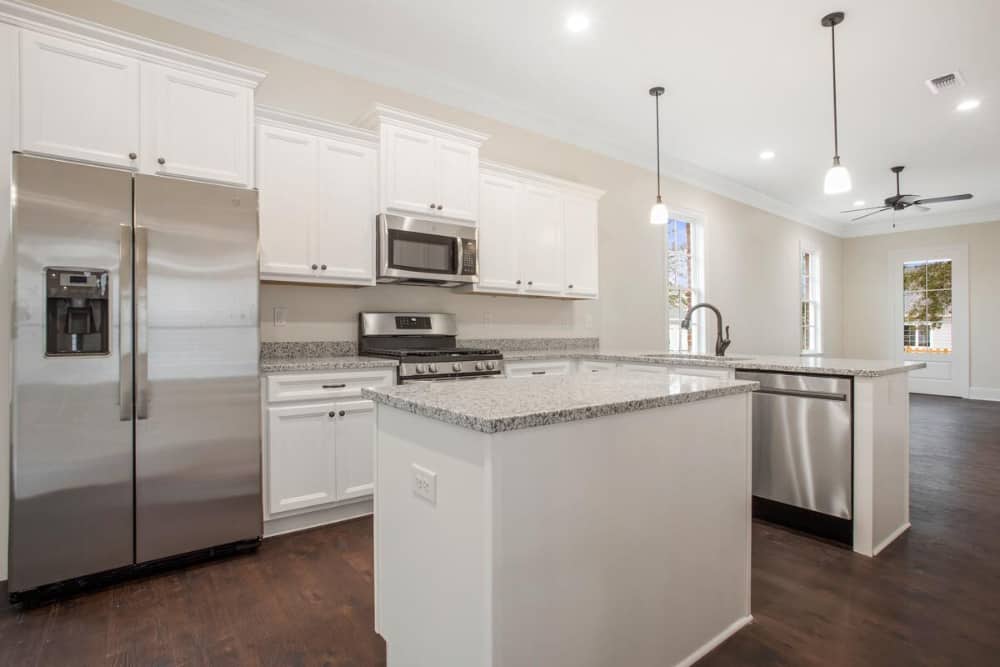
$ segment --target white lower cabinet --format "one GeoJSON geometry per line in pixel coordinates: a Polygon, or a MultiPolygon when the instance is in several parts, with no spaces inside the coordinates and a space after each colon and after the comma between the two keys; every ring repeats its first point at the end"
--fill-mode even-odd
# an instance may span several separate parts
{"type": "Polygon", "coordinates": [[[550,376],[558,376],[569,375],[572,371],[574,363],[570,360],[556,360],[554,361],[523,361],[505,362],[505,375],[509,378],[550,376]]]}
{"type": "Polygon", "coordinates": [[[606,362],[590,360],[580,360],[578,370],[581,374],[612,374],[617,372],[617,365],[613,362],[606,362]]]}
{"type": "Polygon", "coordinates": [[[670,367],[652,364],[624,363],[619,366],[620,373],[627,375],[636,375],[640,376],[647,375],[657,375],[660,376],[670,374],[670,367]]]}
{"type": "Polygon", "coordinates": [[[264,427],[265,535],[310,527],[358,515],[336,516],[337,509],[372,496],[374,487],[375,404],[359,396],[362,386],[390,386],[394,380],[394,369],[366,369],[308,373],[274,374],[267,377],[264,427]],[[277,530],[267,528],[269,523],[285,526],[277,530]]]}

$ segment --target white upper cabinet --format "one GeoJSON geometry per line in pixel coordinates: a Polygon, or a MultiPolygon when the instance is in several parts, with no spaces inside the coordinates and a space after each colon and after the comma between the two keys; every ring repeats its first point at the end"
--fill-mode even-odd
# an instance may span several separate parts
{"type": "Polygon", "coordinates": [[[253,117],[253,94],[249,88],[205,76],[155,65],[144,64],[142,68],[144,117],[143,170],[147,172],[243,185],[250,185],[253,117]]]}
{"type": "Polygon", "coordinates": [[[377,203],[377,151],[374,146],[324,138],[319,142],[319,217],[317,247],[317,259],[322,277],[349,283],[372,284],[374,280],[375,226],[377,203]]]}
{"type": "Polygon", "coordinates": [[[479,283],[461,287],[458,291],[497,294],[515,294],[580,299],[593,299],[598,297],[598,202],[603,193],[599,190],[495,163],[484,163],[479,182],[479,283]]]}
{"type": "Polygon", "coordinates": [[[45,10],[37,10],[32,28],[20,30],[19,125],[19,149],[28,152],[141,171],[246,186],[253,186],[253,94],[264,73],[121,33],[84,24],[77,25],[59,14],[46,18],[45,10]],[[50,35],[46,19],[53,23],[60,36],[50,35]]]}
{"type": "Polygon", "coordinates": [[[476,290],[517,293],[520,289],[521,283],[518,258],[519,254],[520,233],[518,213],[518,202],[523,186],[515,179],[485,173],[480,177],[479,198],[480,202],[478,243],[479,247],[479,280],[476,290]]]}
{"type": "Polygon", "coordinates": [[[479,146],[487,139],[486,135],[378,104],[360,121],[362,125],[378,131],[380,140],[380,210],[414,215],[426,218],[445,218],[474,223],[478,216],[479,146]]]}
{"type": "Polygon", "coordinates": [[[140,148],[140,68],[138,60],[67,40],[22,30],[20,56],[21,150],[120,167],[137,167],[140,148]]]}
{"type": "Polygon", "coordinates": [[[594,198],[568,193],[564,198],[563,205],[564,209],[565,290],[570,296],[597,298],[598,294],[598,203],[594,198]]]}
{"type": "Polygon", "coordinates": [[[524,292],[528,294],[557,295],[563,293],[564,265],[563,238],[563,202],[559,190],[529,182],[524,188],[519,209],[520,223],[520,242],[521,270],[524,292]]]}
{"type": "Polygon", "coordinates": [[[318,224],[318,183],[317,172],[318,138],[309,134],[260,123],[257,133],[257,180],[260,191],[259,200],[261,265],[262,277],[290,280],[313,277],[316,271],[311,268],[314,261],[315,237],[318,224]]]}
{"type": "Polygon", "coordinates": [[[258,107],[257,142],[257,181],[260,194],[261,279],[265,280],[352,285],[374,285],[375,223],[377,208],[377,149],[374,135],[367,131],[266,107],[258,107]]]}

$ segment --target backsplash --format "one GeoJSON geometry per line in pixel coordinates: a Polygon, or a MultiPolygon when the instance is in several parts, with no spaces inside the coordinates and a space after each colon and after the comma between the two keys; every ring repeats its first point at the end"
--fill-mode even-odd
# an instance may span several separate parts
{"type": "Polygon", "coordinates": [[[595,337],[530,337],[526,338],[477,338],[465,339],[459,338],[457,342],[460,347],[498,349],[502,351],[549,351],[572,350],[595,350],[599,348],[599,339],[595,337]]]}
{"type": "Polygon", "coordinates": [[[304,357],[323,357],[352,356],[357,354],[357,344],[353,341],[309,341],[305,342],[262,342],[260,356],[261,360],[267,360],[288,359],[304,357]]]}

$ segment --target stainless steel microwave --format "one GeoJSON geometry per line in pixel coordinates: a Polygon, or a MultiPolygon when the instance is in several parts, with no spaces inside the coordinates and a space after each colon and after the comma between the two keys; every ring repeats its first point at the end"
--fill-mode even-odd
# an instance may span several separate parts
{"type": "Polygon", "coordinates": [[[390,214],[379,214],[377,218],[377,282],[452,287],[478,281],[478,231],[475,227],[390,214]]]}

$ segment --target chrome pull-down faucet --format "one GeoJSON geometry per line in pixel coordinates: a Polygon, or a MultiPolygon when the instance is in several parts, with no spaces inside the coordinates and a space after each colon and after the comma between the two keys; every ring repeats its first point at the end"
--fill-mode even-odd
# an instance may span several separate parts
{"type": "Polygon", "coordinates": [[[729,336],[729,325],[723,327],[723,320],[720,310],[716,307],[708,303],[701,303],[691,306],[680,325],[682,329],[689,329],[692,315],[694,311],[700,308],[707,308],[711,310],[715,313],[717,320],[717,336],[715,350],[716,356],[724,356],[725,352],[731,343],[729,336]],[[723,337],[723,330],[725,335],[723,337]]]}

